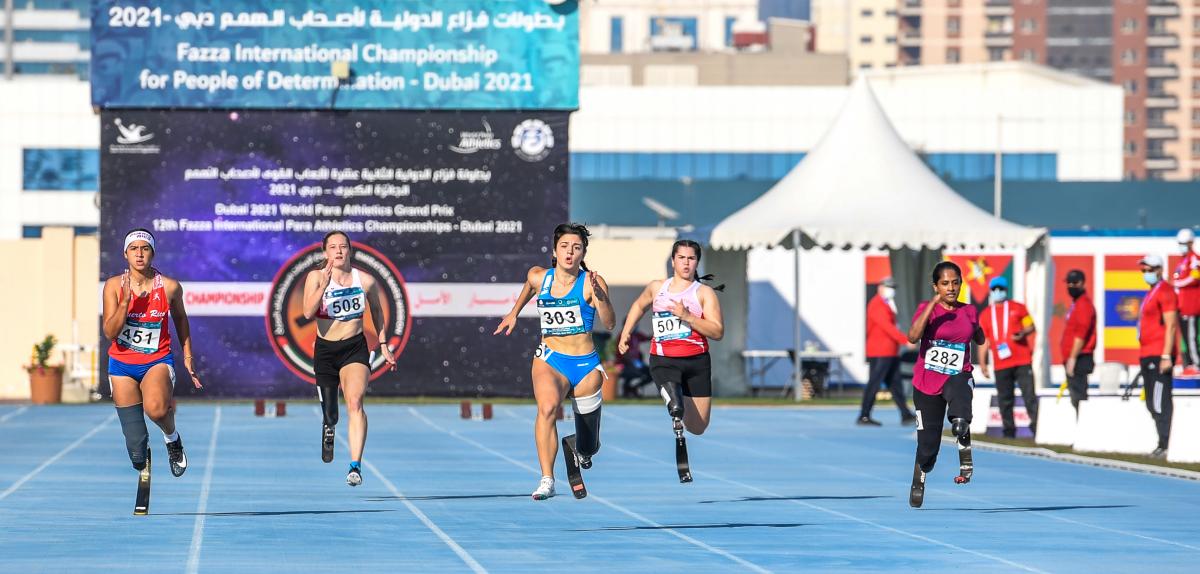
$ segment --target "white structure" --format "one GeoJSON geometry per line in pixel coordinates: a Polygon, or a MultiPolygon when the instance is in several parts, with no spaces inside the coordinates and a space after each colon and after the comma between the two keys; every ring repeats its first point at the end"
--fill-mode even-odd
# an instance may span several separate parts
{"type": "Polygon", "coordinates": [[[719,51],[729,49],[729,37],[733,22],[753,22],[758,20],[758,0],[605,0],[601,2],[580,2],[580,37],[582,53],[644,52],[655,51],[719,51]]]}
{"type": "MultiPolygon", "coordinates": [[[[19,69],[27,68],[34,73],[44,73],[52,71],[69,72],[87,68],[90,57],[89,51],[79,41],[86,38],[90,28],[90,21],[87,15],[74,10],[33,9],[32,2],[25,8],[19,8],[22,3],[18,1],[12,17],[16,40],[13,47],[13,61],[19,69]]],[[[0,41],[0,65],[9,58],[6,45],[0,41]]],[[[8,27],[7,14],[0,8],[0,31],[8,27]]]]}
{"type": "Polygon", "coordinates": [[[99,150],[99,117],[93,113],[90,102],[89,84],[70,76],[37,75],[33,76],[17,76],[13,81],[0,81],[0,136],[0,239],[20,239],[24,227],[58,226],[95,227],[99,222],[98,198],[96,190],[25,190],[27,150],[99,150]]]}
{"type": "MultiPolygon", "coordinates": [[[[926,153],[1047,153],[1057,156],[1057,180],[1114,181],[1122,179],[1122,93],[1121,88],[1022,61],[985,64],[895,69],[868,73],[876,94],[891,123],[911,149],[926,153]]],[[[804,152],[810,150],[830,125],[846,96],[847,87],[736,87],[656,88],[586,87],[581,90],[581,109],[572,116],[570,138],[573,152],[804,152]]]]}

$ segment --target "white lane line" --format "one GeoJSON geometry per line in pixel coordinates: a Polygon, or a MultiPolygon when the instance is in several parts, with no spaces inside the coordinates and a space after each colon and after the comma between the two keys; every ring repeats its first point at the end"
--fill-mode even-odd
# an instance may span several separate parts
{"type": "Polygon", "coordinates": [[[0,500],[3,500],[55,462],[76,448],[88,439],[89,439],[118,417],[115,412],[107,418],[82,436],[41,464],[16,482],[7,489],[0,493],[0,500]]]}
{"type": "MultiPolygon", "coordinates": [[[[376,475],[394,496],[404,504],[406,508],[463,560],[472,571],[478,574],[486,574],[487,570],[469,553],[416,506],[410,502],[404,494],[376,467],[369,460],[365,460],[361,463],[371,472],[376,475]]],[[[338,437],[344,446],[349,450],[350,446],[345,437],[339,433],[338,437]]],[[[314,412],[319,416],[323,415],[318,407],[313,407],[314,412]]]]}
{"type": "MultiPolygon", "coordinates": [[[[712,546],[701,541],[686,535],[603,498],[589,493],[588,498],[593,499],[600,503],[646,524],[652,526],[700,548],[721,556],[756,572],[766,573],[770,571],[726,551],[712,546]]],[[[446,429],[430,420],[414,408],[408,407],[411,413],[431,427],[522,468],[535,475],[540,476],[540,471],[525,463],[516,460],[504,454],[451,430],[446,429]]]]}
{"type": "Polygon", "coordinates": [[[199,558],[202,545],[207,506],[207,502],[211,487],[219,427],[222,416],[222,408],[218,405],[215,411],[205,471],[193,530],[193,534],[186,569],[187,574],[193,574],[199,571],[199,558]]]}
{"type": "Polygon", "coordinates": [[[29,407],[27,406],[22,406],[14,411],[7,414],[0,418],[0,425],[15,417],[27,411],[29,407]]]}
{"type": "MultiPolygon", "coordinates": [[[[805,501],[789,499],[788,502],[806,507],[897,534],[925,542],[995,561],[1030,572],[1046,573],[1045,571],[989,554],[965,548],[944,542],[921,535],[885,525],[805,501]]],[[[693,470],[693,474],[706,477],[757,492],[774,498],[785,499],[783,495],[752,485],[729,479],[707,472],[693,470]]],[[[666,461],[617,447],[612,447],[613,449],[635,457],[659,463],[666,463],[666,461]]]]}

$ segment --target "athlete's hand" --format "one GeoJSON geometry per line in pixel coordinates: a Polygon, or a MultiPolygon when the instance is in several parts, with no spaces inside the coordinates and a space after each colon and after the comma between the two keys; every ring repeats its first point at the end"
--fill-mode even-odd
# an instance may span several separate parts
{"type": "Polygon", "coordinates": [[[1074,374],[1076,363],[1076,359],[1072,358],[1068,358],[1064,366],[1066,376],[1071,378],[1074,374]]]}
{"type": "Polygon", "coordinates": [[[599,281],[600,277],[597,273],[593,272],[588,274],[590,279],[593,292],[593,295],[600,301],[607,301],[608,297],[606,293],[601,286],[599,281]]]}
{"type": "Polygon", "coordinates": [[[327,258],[325,266],[321,269],[321,273],[320,278],[322,286],[328,286],[331,281],[332,277],[333,267],[333,261],[327,258]]]}
{"type": "Polygon", "coordinates": [[[671,310],[671,313],[682,321],[687,322],[687,318],[689,314],[688,310],[686,308],[681,301],[676,301],[674,305],[671,310]]]}
{"type": "Polygon", "coordinates": [[[492,335],[497,335],[502,333],[507,336],[511,334],[516,324],[516,314],[509,314],[504,317],[492,335]]]}
{"type": "Polygon", "coordinates": [[[384,344],[380,346],[383,353],[383,356],[388,365],[388,371],[396,371],[396,365],[395,354],[388,344],[384,344]]]}
{"type": "Polygon", "coordinates": [[[201,389],[203,387],[199,379],[195,373],[195,370],[193,366],[193,357],[185,357],[184,361],[184,365],[188,372],[190,376],[191,380],[193,384],[196,389],[201,389]]]}
{"type": "Polygon", "coordinates": [[[629,348],[629,340],[631,336],[630,333],[624,332],[621,335],[617,346],[619,354],[623,355],[628,352],[629,348]]]}
{"type": "Polygon", "coordinates": [[[1170,373],[1173,367],[1173,358],[1162,358],[1160,360],[1159,371],[1161,374],[1165,374],[1170,373]]]}
{"type": "Polygon", "coordinates": [[[129,277],[128,270],[122,274],[118,297],[118,306],[124,307],[129,304],[132,298],[132,286],[129,277]]]}
{"type": "Polygon", "coordinates": [[[981,364],[980,367],[981,374],[986,378],[991,378],[991,370],[989,365],[985,364],[981,364]]]}

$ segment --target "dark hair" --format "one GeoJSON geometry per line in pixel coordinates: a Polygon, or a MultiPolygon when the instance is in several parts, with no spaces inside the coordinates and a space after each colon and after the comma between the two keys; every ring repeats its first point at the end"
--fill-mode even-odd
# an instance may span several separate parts
{"type": "MultiPolygon", "coordinates": [[[[696,255],[697,264],[697,268],[693,270],[694,274],[692,280],[703,282],[715,280],[715,276],[711,274],[707,274],[703,276],[699,276],[698,271],[699,263],[702,257],[702,249],[699,243],[693,240],[687,239],[680,239],[673,243],[671,250],[671,255],[672,259],[676,255],[679,248],[684,247],[693,249],[696,255]]],[[[713,288],[718,291],[723,291],[726,285],[722,284],[713,288]]]]}
{"type": "Polygon", "coordinates": [[[953,270],[960,280],[962,279],[962,272],[960,267],[956,264],[950,261],[941,261],[933,269],[931,276],[931,283],[936,285],[939,279],[944,272],[948,270],[953,270]]]}
{"type": "MultiPolygon", "coordinates": [[[[590,233],[584,224],[573,223],[563,223],[556,226],[553,236],[553,244],[556,248],[558,241],[565,235],[578,235],[581,239],[583,250],[586,256],[590,233]]],[[[580,259],[580,267],[585,271],[589,271],[584,261],[580,259]]],[[[551,268],[556,267],[557,263],[556,257],[552,255],[551,268]]]]}
{"type": "Polygon", "coordinates": [[[327,248],[327,244],[330,238],[336,235],[341,235],[346,238],[347,243],[349,244],[350,240],[348,236],[345,232],[336,230],[335,231],[331,231],[326,234],[325,235],[322,240],[322,249],[327,248]]]}

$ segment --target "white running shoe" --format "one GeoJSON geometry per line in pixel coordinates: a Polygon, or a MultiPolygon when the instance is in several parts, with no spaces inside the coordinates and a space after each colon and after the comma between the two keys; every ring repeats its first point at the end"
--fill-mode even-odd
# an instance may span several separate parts
{"type": "Polygon", "coordinates": [[[540,480],[538,488],[532,493],[532,498],[535,500],[544,500],[555,496],[555,491],[554,480],[552,477],[543,476],[540,480]]]}
{"type": "Polygon", "coordinates": [[[346,481],[348,485],[353,487],[361,485],[363,481],[362,477],[361,472],[358,468],[351,468],[347,475],[346,481]]]}

